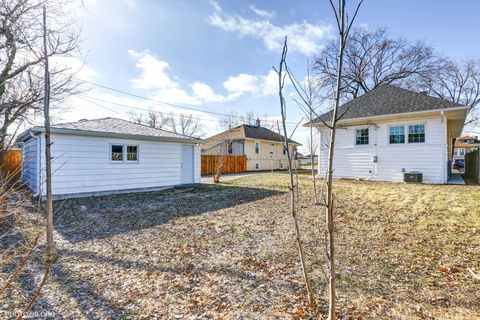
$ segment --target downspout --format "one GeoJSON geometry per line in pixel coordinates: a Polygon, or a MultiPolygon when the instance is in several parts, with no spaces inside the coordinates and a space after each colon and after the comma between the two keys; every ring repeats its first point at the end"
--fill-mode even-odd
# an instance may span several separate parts
{"type": "Polygon", "coordinates": [[[37,140],[36,165],[36,174],[35,172],[36,178],[36,188],[35,192],[33,196],[36,197],[40,195],[40,186],[39,184],[41,180],[40,178],[41,168],[41,141],[40,137],[36,136],[32,131],[30,131],[30,135],[31,137],[36,139],[37,140]]]}

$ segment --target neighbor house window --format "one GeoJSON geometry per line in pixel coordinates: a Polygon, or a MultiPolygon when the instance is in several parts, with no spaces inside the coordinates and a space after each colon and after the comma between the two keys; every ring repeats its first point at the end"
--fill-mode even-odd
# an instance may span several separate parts
{"type": "Polygon", "coordinates": [[[126,147],[127,153],[127,161],[138,161],[138,146],[130,146],[130,145],[126,147]]]}
{"type": "Polygon", "coordinates": [[[405,137],[404,130],[404,126],[397,126],[393,127],[390,127],[390,133],[389,140],[390,144],[400,144],[405,143],[405,137]]]}
{"type": "Polygon", "coordinates": [[[259,169],[260,168],[260,164],[259,163],[255,163],[255,169],[259,169]]]}
{"type": "Polygon", "coordinates": [[[233,152],[233,145],[230,141],[230,143],[228,143],[227,150],[228,154],[232,154],[233,152]]]}
{"type": "Polygon", "coordinates": [[[423,125],[409,125],[408,130],[408,142],[411,143],[424,143],[425,141],[425,126],[423,125]]]}
{"type": "Polygon", "coordinates": [[[368,145],[369,143],[369,132],[368,128],[364,128],[366,129],[356,129],[356,145],[368,145]]]}
{"type": "Polygon", "coordinates": [[[111,160],[114,161],[123,161],[123,145],[111,145],[111,160]]]}
{"type": "Polygon", "coordinates": [[[260,142],[256,141],[258,142],[255,142],[255,153],[258,154],[259,154],[260,148],[260,142]]]}

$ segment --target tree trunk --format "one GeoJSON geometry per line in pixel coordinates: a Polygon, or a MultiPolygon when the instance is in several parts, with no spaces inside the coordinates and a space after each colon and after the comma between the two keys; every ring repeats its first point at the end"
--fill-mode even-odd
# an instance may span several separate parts
{"type": "Polygon", "coordinates": [[[314,120],[312,107],[310,107],[310,145],[311,165],[311,174],[312,178],[313,186],[314,204],[316,205],[319,203],[318,199],[316,183],[315,170],[314,160],[315,158],[315,153],[314,155],[315,150],[313,140],[313,120],[314,120]]]}
{"type": "Polygon", "coordinates": [[[286,104],[283,95],[284,77],[283,68],[286,63],[287,45],[287,38],[285,38],[282,55],[278,71],[277,71],[279,79],[279,95],[281,111],[284,140],[284,146],[286,150],[288,164],[289,182],[290,204],[290,214],[291,212],[294,227],[295,239],[304,279],[308,296],[308,299],[311,306],[315,306],[315,301],[307,268],[304,256],[303,247],[301,240],[299,227],[297,217],[296,207],[295,203],[296,199],[295,194],[296,187],[294,181],[294,174],[292,166],[292,155],[289,148],[289,141],[286,126],[286,104]]]}
{"type": "Polygon", "coordinates": [[[45,71],[45,85],[44,108],[45,141],[45,151],[46,173],[46,198],[47,220],[46,232],[47,242],[47,247],[46,247],[48,259],[54,259],[56,252],[53,236],[53,211],[52,188],[51,150],[49,104],[50,102],[50,78],[48,60],[47,36],[46,21],[46,8],[44,5],[43,10],[43,21],[44,37],[43,41],[44,47],[45,71]]]}

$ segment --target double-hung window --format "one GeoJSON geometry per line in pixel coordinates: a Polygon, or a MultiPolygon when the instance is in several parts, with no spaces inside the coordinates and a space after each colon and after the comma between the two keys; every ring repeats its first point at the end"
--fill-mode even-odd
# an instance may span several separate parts
{"type": "Polygon", "coordinates": [[[369,130],[368,128],[364,128],[362,129],[356,129],[356,145],[368,145],[369,143],[369,130]]]}
{"type": "Polygon", "coordinates": [[[389,140],[390,144],[401,144],[405,143],[405,133],[404,126],[396,126],[394,127],[390,127],[390,131],[389,140]]]}
{"type": "Polygon", "coordinates": [[[425,141],[425,127],[422,123],[421,125],[409,125],[408,128],[408,143],[424,143],[425,141]]]}

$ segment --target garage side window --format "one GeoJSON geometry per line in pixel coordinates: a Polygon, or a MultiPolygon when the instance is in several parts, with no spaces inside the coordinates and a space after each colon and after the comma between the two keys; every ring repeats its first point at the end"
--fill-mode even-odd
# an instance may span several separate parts
{"type": "Polygon", "coordinates": [[[127,161],[138,161],[138,146],[135,146],[129,145],[125,148],[127,148],[127,161]]]}
{"type": "Polygon", "coordinates": [[[111,160],[114,161],[123,161],[123,145],[111,145],[111,160]]]}

